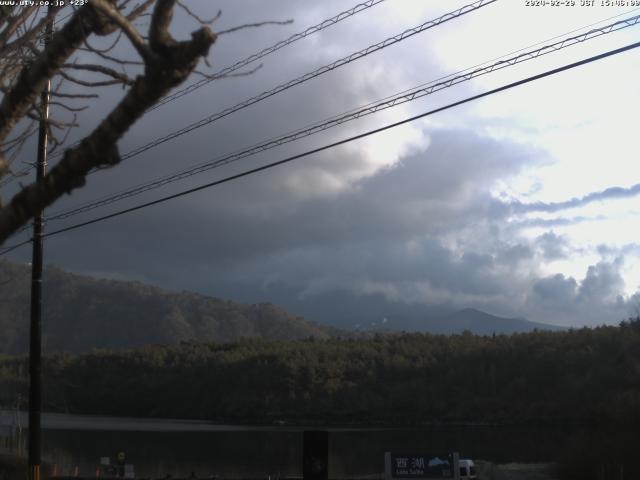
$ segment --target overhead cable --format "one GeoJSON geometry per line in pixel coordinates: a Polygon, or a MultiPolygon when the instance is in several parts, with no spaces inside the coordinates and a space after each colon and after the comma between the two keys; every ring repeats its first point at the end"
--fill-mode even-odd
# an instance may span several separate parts
{"type": "Polygon", "coordinates": [[[338,14],[289,37],[270,46],[212,74],[208,78],[204,78],[165,97],[147,111],[155,110],[163,105],[188,94],[221,77],[238,70],[284,47],[325,29],[378,4],[386,0],[368,0],[338,14]]]}
{"type": "Polygon", "coordinates": [[[498,0],[479,0],[475,2],[467,5],[417,26],[406,30],[396,35],[358,51],[352,53],[333,62],[286,82],[243,101],[235,105],[222,110],[190,124],[180,129],[158,138],[144,145],[134,149],[122,155],[122,161],[138,155],[152,148],[216,121],[305,82],[341,67],[366,56],[400,42],[406,39],[490,4],[498,0]]]}
{"type": "MultiPolygon", "coordinates": [[[[49,237],[73,230],[155,205],[199,191],[232,181],[294,161],[301,158],[388,130],[393,128],[452,108],[473,101],[535,81],[587,64],[640,47],[640,41],[626,46],[612,50],[532,76],[502,86],[423,113],[406,119],[335,142],[252,169],[167,196],[86,221],[75,224],[53,231],[48,232],[44,236],[49,237]]],[[[30,242],[32,239],[6,248],[0,254],[2,256],[10,251],[30,242]]]]}
{"type": "MultiPolygon", "coordinates": [[[[415,27],[408,29],[396,35],[358,51],[350,54],[329,64],[279,85],[270,90],[266,91],[190,124],[180,129],[158,138],[142,146],[136,148],[122,155],[121,160],[129,159],[166,142],[202,127],[291,88],[305,82],[378,51],[439,25],[497,1],[498,0],[477,0],[477,1],[459,8],[415,27]]],[[[0,183],[0,187],[25,173],[28,173],[29,169],[6,179],[0,183]]],[[[65,150],[59,150],[50,157],[61,156],[65,150]]],[[[94,173],[100,170],[93,170],[90,174],[94,173]]],[[[70,148],[80,143],[78,142],[70,147],[70,148]]]]}
{"type": "Polygon", "coordinates": [[[640,47],[640,41],[632,44],[606,52],[532,76],[499,87],[449,104],[391,124],[337,141],[296,155],[211,182],[151,201],[66,227],[47,233],[45,237],[53,236],[119,216],[155,205],[199,191],[232,181],[294,161],[353,141],[367,137],[464,104],[563,72],[587,64],[640,47]]]}
{"type": "Polygon", "coordinates": [[[320,132],[345,123],[395,106],[415,100],[477,77],[551,53],[605,34],[620,30],[640,23],[640,15],[638,15],[603,27],[532,50],[526,51],[483,67],[459,74],[415,88],[367,105],[363,107],[295,131],[235,152],[218,157],[210,161],[156,179],[64,211],[47,216],[47,221],[63,219],[107,205],[163,186],[239,160],[320,132]]]}
{"type": "Polygon", "coordinates": [[[33,241],[33,237],[26,240],[16,244],[5,247],[0,247],[0,256],[2,256],[24,245],[29,244],[33,241]]]}
{"type": "MultiPolygon", "coordinates": [[[[146,111],[149,112],[156,109],[165,104],[175,100],[192,92],[219,78],[232,73],[264,57],[313,34],[321,31],[342,21],[385,1],[386,0],[367,0],[330,18],[326,19],[315,25],[309,27],[302,31],[248,56],[196,82],[165,97],[152,107],[146,111]]],[[[25,175],[30,171],[32,167],[28,167],[0,182],[0,187],[4,186],[16,178],[25,175]]],[[[61,155],[65,150],[60,150],[51,154],[49,158],[54,158],[61,155]]],[[[81,142],[76,142],[67,148],[77,145],[81,142]]],[[[72,15],[68,15],[59,21],[61,21],[72,15]]]]}

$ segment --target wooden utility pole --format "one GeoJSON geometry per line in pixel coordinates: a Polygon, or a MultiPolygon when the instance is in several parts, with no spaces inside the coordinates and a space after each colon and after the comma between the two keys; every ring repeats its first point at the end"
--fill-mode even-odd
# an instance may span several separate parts
{"type": "MultiPolygon", "coordinates": [[[[34,217],[33,235],[31,293],[29,373],[30,377],[29,398],[29,441],[28,450],[29,480],[40,480],[41,452],[41,416],[42,394],[41,353],[42,274],[43,266],[43,223],[44,211],[40,210],[34,217]]],[[[40,114],[37,159],[36,180],[43,179],[46,171],[48,142],[48,125],[51,82],[49,79],[40,97],[40,114]]],[[[45,28],[44,48],[46,48],[53,33],[53,15],[45,28]]],[[[52,13],[53,7],[49,6],[48,14],[52,13]]]]}

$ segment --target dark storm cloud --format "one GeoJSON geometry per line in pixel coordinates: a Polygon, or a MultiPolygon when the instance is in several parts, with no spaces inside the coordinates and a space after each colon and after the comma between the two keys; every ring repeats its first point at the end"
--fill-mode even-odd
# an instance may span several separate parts
{"type": "MultiPolygon", "coordinates": [[[[255,142],[357,106],[383,96],[398,85],[398,75],[380,70],[380,65],[394,58],[385,51],[344,67],[229,117],[164,144],[128,161],[102,176],[100,181],[90,182],[89,188],[74,194],[76,202],[108,193],[117,183],[119,188],[137,183],[138,179],[146,179],[207,160],[255,142]]],[[[322,43],[313,36],[266,59],[264,68],[250,76],[217,81],[156,111],[148,113],[120,144],[120,151],[126,152],[164,134],[200,119],[335,59],[348,52],[366,45],[370,37],[379,40],[387,35],[383,28],[359,28],[357,22],[341,33],[348,33],[349,38],[335,37],[334,27],[318,35],[324,38],[322,43]]],[[[301,20],[293,26],[271,27],[243,31],[235,35],[221,37],[211,52],[214,71],[250,53],[302,29],[301,22],[314,17],[316,21],[322,18],[321,12],[311,14],[297,2],[280,4],[286,14],[301,20]]],[[[224,12],[219,29],[245,22],[247,16],[270,19],[279,12],[261,2],[254,2],[249,9],[244,1],[242,9],[233,3],[219,5],[224,12]]],[[[360,131],[369,123],[359,122],[353,126],[344,126],[336,133],[301,142],[296,149],[279,149],[282,154],[314,146],[338,135],[342,138],[353,130],[360,131]]],[[[359,165],[348,162],[330,162],[334,176],[357,171],[367,165],[359,165]]],[[[185,21],[177,21],[179,33],[185,35],[194,27],[185,21]]],[[[340,2],[335,2],[325,10],[337,9],[333,13],[345,8],[340,2]]],[[[421,68],[429,68],[431,63],[422,59],[421,68]]],[[[440,74],[437,68],[432,68],[432,75],[440,74]]],[[[248,166],[253,163],[248,159],[244,164],[248,166]]],[[[62,202],[62,207],[74,202],[62,202]]],[[[266,154],[264,160],[274,158],[266,154]]],[[[93,124],[88,118],[86,124],[93,124]]]]}
{"type": "Polygon", "coordinates": [[[547,307],[558,308],[565,308],[575,302],[577,296],[578,284],[573,277],[566,277],[562,274],[556,274],[552,276],[541,278],[534,283],[532,289],[534,297],[537,303],[547,307]]]}
{"type": "MultiPolygon", "coordinates": [[[[122,278],[134,278],[176,289],[187,289],[249,301],[273,300],[286,306],[315,305],[306,311],[321,311],[321,299],[331,299],[335,306],[365,310],[362,300],[377,306],[388,302],[486,307],[495,313],[532,315],[535,320],[552,321],[551,307],[570,312],[589,306],[600,313],[620,285],[619,265],[596,264],[582,282],[561,275],[539,278],[536,261],[566,257],[567,244],[551,231],[530,242],[516,235],[523,227],[548,227],[590,220],[586,217],[514,220],[511,228],[504,223],[513,213],[553,212],[599,200],[636,194],[610,189],[566,202],[526,204],[502,202],[489,194],[495,180],[512,176],[547,157],[545,153],[517,143],[485,137],[472,128],[434,127],[419,123],[375,137],[371,142],[359,142],[183,198],[49,239],[45,248],[48,261],[73,270],[122,278]],[[514,306],[521,303],[529,309],[517,312],[514,306]]],[[[90,177],[86,188],[75,193],[51,210],[80,203],[213,158],[371,101],[443,73],[422,48],[406,48],[374,55],[162,145],[109,170],[90,177]]],[[[330,30],[265,60],[263,68],[250,76],[218,81],[147,115],[120,144],[121,153],[204,117],[387,36],[382,21],[364,28],[356,21],[339,30],[330,30]]],[[[347,7],[341,1],[321,8],[324,3],[286,2],[277,10],[264,1],[211,4],[204,16],[222,7],[221,29],[256,20],[296,18],[295,26],[267,27],[219,39],[211,53],[214,71],[347,7]]],[[[318,135],[113,206],[117,209],[210,181],[408,116],[415,107],[406,106],[318,135]]],[[[194,25],[177,16],[176,35],[187,35],[194,25]]],[[[113,89],[102,98],[102,111],[123,92],[113,89]]],[[[98,121],[100,113],[84,116],[85,131],[98,121]]],[[[70,224],[50,222],[49,229],[70,224]]],[[[73,221],[93,217],[96,211],[73,221]]]]}
{"type": "MultiPolygon", "coordinates": [[[[516,171],[521,166],[511,163],[512,147],[475,136],[469,132],[433,131],[430,148],[403,160],[401,164],[355,184],[351,187],[328,197],[301,198],[297,191],[285,188],[289,173],[286,168],[246,179],[186,198],[173,204],[167,204],[117,220],[119,228],[111,228],[107,222],[90,228],[98,229],[106,236],[125,232],[126,239],[136,235],[150,237],[156,245],[164,241],[167,248],[180,248],[187,243],[198,247],[187,250],[184,261],[197,263],[204,251],[209,258],[222,262],[238,262],[274,252],[318,245],[334,248],[357,241],[374,239],[391,244],[413,238],[445,232],[467,223],[476,216],[480,218],[488,200],[483,187],[497,174],[516,171]],[[168,229],[172,235],[162,235],[168,229]]],[[[358,162],[358,152],[335,151],[337,157],[342,163],[358,162]]],[[[315,159],[309,158],[308,162],[312,167],[315,159]]]]}
{"type": "MultiPolygon", "coordinates": [[[[219,265],[235,264],[282,249],[320,233],[314,225],[298,221],[313,215],[321,218],[326,204],[307,204],[308,213],[296,206],[290,211],[285,204],[299,201],[290,185],[302,184],[301,179],[321,190],[325,187],[322,177],[337,177],[366,169],[368,160],[355,149],[348,155],[325,155],[316,160],[316,168],[300,167],[289,169],[265,181],[264,176],[210,196],[204,195],[147,210],[142,214],[98,224],[87,230],[66,234],[63,241],[53,240],[52,260],[79,269],[88,268],[92,271],[126,270],[165,283],[176,264],[179,272],[207,262],[219,265]],[[297,223],[295,240],[291,242],[292,222],[297,223]],[[98,248],[101,253],[97,258],[87,246],[98,248]]],[[[329,91],[316,81],[264,102],[225,120],[175,140],[127,161],[115,168],[89,177],[87,186],[57,204],[51,212],[136,184],[141,179],[148,179],[216,156],[303,124],[370,101],[391,85],[393,78],[385,78],[363,71],[342,69],[327,75],[327,81],[334,86],[329,91]]],[[[147,115],[127,136],[120,145],[121,152],[125,152],[179,126],[226,107],[301,73],[316,68],[323,61],[336,58],[342,52],[334,51],[330,56],[321,48],[309,50],[302,41],[303,51],[288,49],[266,62],[264,68],[252,76],[215,82],[193,94],[147,115]],[[291,52],[296,60],[290,66],[286,56],[291,52]]],[[[270,28],[246,31],[248,36],[259,40],[252,43],[243,35],[220,38],[212,53],[213,70],[302,29],[299,22],[295,27],[270,28]]],[[[260,1],[248,10],[231,3],[226,6],[220,28],[246,22],[247,10],[256,18],[272,18],[275,11],[260,1]]],[[[315,145],[330,138],[325,134],[289,149],[281,149],[260,159],[265,161],[315,145]]],[[[168,193],[220,176],[218,171],[179,184],[162,192],[168,193]]],[[[103,95],[101,106],[106,107],[123,93],[114,90],[103,95]]],[[[100,113],[82,117],[85,132],[100,119],[100,113]]],[[[324,228],[314,242],[335,238],[330,228],[324,228]]],[[[177,30],[185,35],[194,26],[178,22],[177,30]]],[[[307,12],[303,10],[285,9],[294,16],[307,12]]],[[[50,222],[50,229],[71,223],[50,222]]],[[[156,197],[144,194],[135,200],[142,201],[156,197]]],[[[338,134],[345,136],[350,130],[342,128],[338,134]]],[[[132,202],[117,204],[113,207],[131,206],[132,202]]],[[[93,217],[93,212],[72,221],[93,217]]],[[[345,7],[336,2],[336,12],[345,7]]],[[[256,163],[246,163],[245,169],[256,163]]]]}
{"type": "MultiPolygon", "coordinates": [[[[460,253],[438,241],[438,236],[482,220],[490,203],[485,189],[494,176],[517,171],[522,165],[511,161],[514,157],[525,158],[516,146],[479,137],[468,131],[433,130],[429,148],[402,159],[400,163],[333,195],[308,197],[285,187],[288,172],[277,170],[187,198],[175,204],[169,204],[93,226],[90,233],[70,233],[64,238],[65,251],[76,251],[73,257],[64,259],[70,265],[93,264],[92,272],[127,271],[154,282],[178,288],[192,288],[212,294],[229,290],[230,284],[257,296],[272,286],[283,285],[293,296],[310,298],[339,288],[355,295],[382,294],[390,300],[429,302],[430,291],[436,291],[438,301],[451,301],[456,294],[471,297],[507,297],[514,294],[517,284],[507,273],[532,255],[528,246],[505,244],[493,254],[470,250],[460,253]],[[100,249],[101,255],[95,259],[89,249],[72,248],[79,240],[100,249]]],[[[347,163],[360,154],[356,151],[336,152],[341,161],[347,163]]],[[[53,259],[58,253],[55,243],[50,249],[53,259]]]]}
{"type": "Polygon", "coordinates": [[[499,262],[510,266],[514,266],[523,261],[531,260],[534,255],[534,250],[528,245],[519,243],[514,245],[508,245],[502,246],[496,258],[499,262]]]}

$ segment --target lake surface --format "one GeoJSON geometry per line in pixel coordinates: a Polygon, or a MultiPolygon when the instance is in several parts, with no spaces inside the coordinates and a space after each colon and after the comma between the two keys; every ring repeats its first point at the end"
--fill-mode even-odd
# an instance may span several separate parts
{"type": "MultiPolygon", "coordinates": [[[[93,475],[101,457],[110,456],[113,460],[119,451],[127,452],[127,463],[134,463],[137,476],[160,477],[170,474],[175,477],[186,476],[193,472],[202,477],[212,475],[233,477],[302,476],[302,438],[305,427],[288,427],[223,425],[179,420],[160,420],[45,414],[43,418],[43,454],[47,461],[58,465],[58,473],[72,473],[77,465],[80,474],[93,475]]],[[[462,457],[501,463],[573,462],[579,464],[586,462],[586,468],[593,471],[604,468],[599,464],[621,464],[636,457],[631,450],[640,440],[640,433],[551,427],[437,427],[406,429],[329,428],[329,470],[332,477],[352,477],[378,474],[384,471],[384,451],[404,453],[459,451],[462,457]]],[[[14,422],[9,415],[0,413],[0,425],[14,422]]],[[[628,465],[625,470],[631,475],[633,466],[628,465]]],[[[25,425],[26,415],[19,420],[25,425]]]]}

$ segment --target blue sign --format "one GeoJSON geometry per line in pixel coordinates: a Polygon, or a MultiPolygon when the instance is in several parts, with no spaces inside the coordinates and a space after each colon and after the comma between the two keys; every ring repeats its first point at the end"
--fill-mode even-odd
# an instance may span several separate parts
{"type": "Polygon", "coordinates": [[[441,479],[454,478],[454,463],[452,454],[433,455],[427,454],[391,454],[391,477],[399,479],[412,479],[416,478],[425,479],[441,479]]]}

